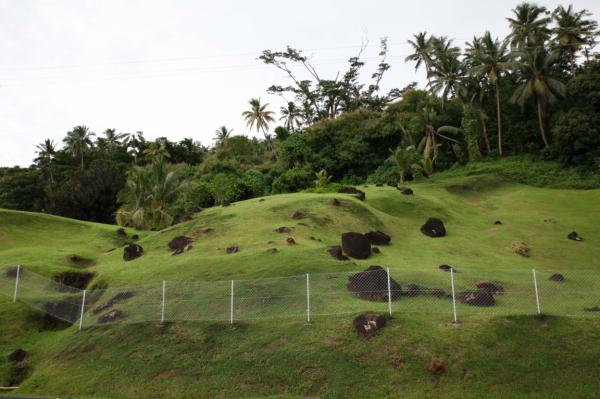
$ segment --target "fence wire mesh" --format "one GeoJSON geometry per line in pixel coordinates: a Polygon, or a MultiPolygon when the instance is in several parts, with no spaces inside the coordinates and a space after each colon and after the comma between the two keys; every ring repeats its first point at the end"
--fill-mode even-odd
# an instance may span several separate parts
{"type": "Polygon", "coordinates": [[[311,321],[311,317],[372,311],[395,314],[410,313],[426,313],[448,315],[448,319],[476,316],[491,317],[496,316],[542,314],[573,317],[600,317],[600,271],[576,270],[561,273],[529,270],[441,270],[395,269],[391,271],[378,267],[372,267],[364,271],[308,274],[278,278],[200,282],[165,281],[128,288],[110,288],[84,291],[43,276],[22,267],[7,267],[0,270],[0,293],[12,299],[17,300],[54,318],[84,327],[120,323],[187,321],[220,321],[257,320],[271,318],[290,318],[311,321]]]}

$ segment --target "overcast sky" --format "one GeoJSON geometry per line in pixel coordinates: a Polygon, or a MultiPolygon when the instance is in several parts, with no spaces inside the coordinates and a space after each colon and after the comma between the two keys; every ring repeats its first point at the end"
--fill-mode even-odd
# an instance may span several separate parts
{"type": "MultiPolygon", "coordinates": [[[[234,134],[255,135],[245,127],[241,115],[251,97],[261,97],[276,112],[284,102],[281,98],[267,94],[265,89],[273,83],[286,84],[282,73],[256,60],[263,49],[279,50],[288,45],[305,50],[322,75],[332,77],[346,66],[346,60],[357,52],[364,35],[369,39],[363,77],[368,78],[376,67],[379,38],[389,36],[389,63],[393,66],[383,79],[383,88],[403,87],[413,81],[423,82],[424,76],[402,61],[409,51],[406,40],[419,31],[453,37],[461,46],[474,35],[489,30],[495,35],[504,36],[508,31],[506,19],[518,1],[445,0],[405,1],[305,0],[301,2],[273,1],[160,1],[142,0],[88,1],[82,0],[62,1],[0,0],[0,166],[29,165],[35,156],[35,145],[49,137],[59,144],[65,134],[76,125],[85,124],[98,134],[110,127],[122,132],[143,131],[148,139],[165,136],[172,140],[190,137],[207,145],[211,144],[215,129],[223,125],[234,129],[234,134]]],[[[571,1],[577,9],[586,8],[594,13],[595,20],[600,14],[600,0],[571,1]]],[[[560,2],[544,1],[539,3],[553,9],[560,2]]]]}

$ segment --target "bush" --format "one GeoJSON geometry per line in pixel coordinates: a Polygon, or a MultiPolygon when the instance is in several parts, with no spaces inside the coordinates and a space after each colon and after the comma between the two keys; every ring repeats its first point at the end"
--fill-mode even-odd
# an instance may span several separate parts
{"type": "Polygon", "coordinates": [[[386,184],[396,186],[399,182],[399,176],[394,165],[384,163],[384,164],[379,166],[374,172],[369,175],[367,179],[367,183],[372,184],[386,184]]]}
{"type": "Polygon", "coordinates": [[[240,179],[236,176],[230,174],[220,173],[213,176],[211,180],[211,191],[217,205],[221,205],[227,202],[233,202],[239,199],[239,197],[244,193],[240,183],[240,179]]]}
{"type": "Polygon", "coordinates": [[[573,166],[577,166],[599,170],[600,164],[600,116],[596,113],[587,113],[574,109],[559,114],[552,130],[554,138],[553,149],[556,154],[558,160],[565,165],[573,166]]]}
{"type": "Polygon", "coordinates": [[[242,180],[242,184],[246,187],[246,191],[248,195],[248,198],[259,197],[265,195],[266,181],[265,176],[261,172],[254,169],[248,169],[244,174],[242,180]]]}
{"type": "Polygon", "coordinates": [[[278,177],[273,181],[272,192],[275,193],[282,193],[297,192],[313,186],[314,174],[308,167],[295,167],[285,171],[282,175],[278,177]]]}
{"type": "Polygon", "coordinates": [[[287,168],[295,166],[293,165],[303,164],[309,162],[311,150],[298,134],[291,135],[281,143],[281,161],[287,168]]]}
{"type": "Polygon", "coordinates": [[[205,208],[213,206],[215,201],[212,192],[212,186],[209,182],[203,181],[195,181],[190,183],[186,191],[183,196],[181,208],[185,211],[195,207],[205,208]]]}

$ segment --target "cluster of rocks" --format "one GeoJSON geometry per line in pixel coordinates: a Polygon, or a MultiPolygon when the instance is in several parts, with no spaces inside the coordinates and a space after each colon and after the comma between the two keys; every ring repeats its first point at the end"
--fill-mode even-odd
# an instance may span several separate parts
{"type": "Polygon", "coordinates": [[[327,248],[327,252],[333,257],[339,260],[348,260],[348,257],[359,259],[367,259],[373,253],[380,253],[379,248],[375,247],[373,249],[372,245],[389,245],[392,237],[380,231],[370,231],[364,234],[356,232],[346,232],[341,235],[341,245],[331,246],[327,248]]]}
{"type": "Polygon", "coordinates": [[[494,282],[483,281],[476,284],[476,289],[461,292],[458,296],[459,301],[467,305],[481,307],[490,307],[495,305],[496,301],[494,295],[503,294],[504,292],[504,288],[501,284],[494,282]]]}
{"type": "Polygon", "coordinates": [[[387,322],[386,316],[380,313],[371,312],[367,312],[359,315],[353,320],[353,325],[359,336],[367,339],[373,337],[380,330],[386,326],[387,322]]]}

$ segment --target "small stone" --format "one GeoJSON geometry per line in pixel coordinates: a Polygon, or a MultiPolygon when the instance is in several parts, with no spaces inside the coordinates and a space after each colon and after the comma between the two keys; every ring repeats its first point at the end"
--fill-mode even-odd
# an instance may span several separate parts
{"type": "Polygon", "coordinates": [[[231,254],[239,252],[239,247],[237,246],[231,246],[226,248],[226,252],[227,254],[231,254]]]}
{"type": "Polygon", "coordinates": [[[293,237],[288,237],[286,240],[286,244],[291,245],[295,245],[296,243],[296,242],[293,237]]]}
{"type": "Polygon", "coordinates": [[[550,281],[559,282],[563,282],[565,281],[565,277],[561,274],[557,273],[552,275],[551,275],[549,279],[550,281]]]}
{"type": "Polygon", "coordinates": [[[440,360],[435,359],[437,360],[432,360],[428,365],[426,370],[435,375],[437,375],[441,374],[445,371],[445,367],[444,363],[440,360]]]}
{"type": "Polygon", "coordinates": [[[330,200],[330,204],[334,206],[340,206],[341,204],[339,200],[335,198],[333,198],[330,200]]]}

